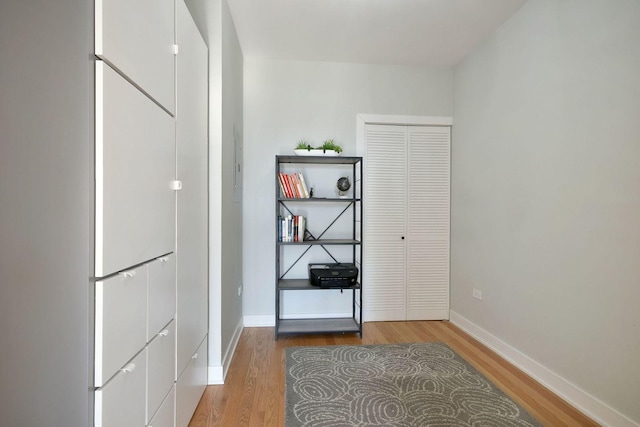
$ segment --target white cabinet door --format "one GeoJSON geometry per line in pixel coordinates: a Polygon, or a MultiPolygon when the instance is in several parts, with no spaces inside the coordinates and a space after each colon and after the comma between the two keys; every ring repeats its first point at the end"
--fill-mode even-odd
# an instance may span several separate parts
{"type": "Polygon", "coordinates": [[[183,189],[177,193],[177,331],[178,341],[177,356],[178,376],[182,372],[199,344],[207,333],[208,305],[207,297],[208,277],[208,196],[207,81],[207,48],[184,3],[178,1],[178,41],[181,47],[178,63],[177,159],[177,178],[183,182],[183,189]]]}
{"type": "Polygon", "coordinates": [[[364,182],[366,206],[364,213],[365,241],[364,250],[364,270],[368,273],[363,291],[364,311],[364,321],[391,320],[405,320],[405,242],[403,238],[405,234],[406,176],[406,131],[404,127],[394,126],[368,125],[366,129],[365,178],[364,182]]]}
{"type": "Polygon", "coordinates": [[[174,251],[175,209],[175,195],[170,185],[175,176],[175,127],[173,118],[159,107],[102,61],[96,61],[96,207],[95,276],[101,277],[174,251]]]}
{"type": "Polygon", "coordinates": [[[397,126],[369,124],[365,126],[365,197],[366,201],[364,261],[367,274],[364,293],[364,321],[387,320],[440,320],[449,318],[449,236],[450,198],[450,126],[397,126]]]}
{"type": "Polygon", "coordinates": [[[177,381],[176,386],[176,427],[187,427],[190,420],[198,404],[207,384],[207,339],[205,338],[196,351],[191,357],[187,366],[177,381]]]}
{"type": "Polygon", "coordinates": [[[125,271],[115,276],[96,282],[95,297],[95,386],[100,387],[143,347],[146,343],[146,319],[147,267],[144,265],[139,267],[125,271]]]}
{"type": "Polygon", "coordinates": [[[136,356],[131,362],[126,365],[103,387],[95,390],[95,400],[94,423],[95,427],[145,426],[145,394],[146,372],[146,348],[136,356]]]}
{"type": "Polygon", "coordinates": [[[436,320],[449,319],[449,250],[450,226],[450,127],[423,127],[408,127],[408,153],[407,224],[408,232],[406,236],[407,252],[407,320],[436,320]]]}
{"type": "Polygon", "coordinates": [[[147,420],[152,418],[171,389],[173,385],[175,376],[175,321],[166,326],[148,345],[148,367],[147,390],[147,420]]]}
{"type": "Polygon", "coordinates": [[[174,0],[96,0],[95,19],[95,54],[112,65],[172,114],[175,110],[174,34],[174,0]]]}
{"type": "Polygon", "coordinates": [[[176,310],[176,275],[175,254],[169,254],[153,261],[148,264],[148,316],[147,339],[149,341],[166,325],[174,318],[176,310]]]}
{"type": "Polygon", "coordinates": [[[171,391],[162,403],[160,407],[156,413],[148,424],[148,427],[174,427],[175,423],[175,387],[172,387],[171,391]]]}

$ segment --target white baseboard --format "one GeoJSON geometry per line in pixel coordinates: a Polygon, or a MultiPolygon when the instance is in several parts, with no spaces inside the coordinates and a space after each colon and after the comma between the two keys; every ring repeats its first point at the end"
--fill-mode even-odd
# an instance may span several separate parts
{"type": "Polygon", "coordinates": [[[629,427],[640,427],[638,424],[596,398],[592,396],[549,369],[464,317],[451,310],[450,315],[450,321],[466,332],[543,385],[593,419],[604,426],[629,427]]]}
{"type": "Polygon", "coordinates": [[[219,385],[223,384],[227,374],[243,328],[243,324],[242,320],[237,325],[228,347],[222,360],[222,365],[218,366],[210,366],[208,369],[208,385],[219,385]]]}
{"type": "Polygon", "coordinates": [[[222,364],[223,366],[223,374],[225,378],[228,371],[239,340],[243,329],[243,322],[242,317],[237,325],[228,347],[223,358],[222,364]]]}
{"type": "Polygon", "coordinates": [[[244,327],[275,327],[275,318],[273,314],[269,315],[244,315],[243,318],[244,327]]]}
{"type": "Polygon", "coordinates": [[[285,319],[320,319],[343,318],[351,318],[353,313],[349,312],[350,313],[325,313],[321,314],[313,313],[305,314],[292,314],[284,315],[280,318],[285,319]]]}

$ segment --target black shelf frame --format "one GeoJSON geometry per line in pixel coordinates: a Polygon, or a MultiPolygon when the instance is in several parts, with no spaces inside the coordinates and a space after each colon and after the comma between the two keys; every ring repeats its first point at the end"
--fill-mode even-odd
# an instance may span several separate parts
{"type": "Polygon", "coordinates": [[[311,284],[311,282],[307,279],[279,279],[277,285],[279,290],[314,290],[325,289],[342,290],[346,290],[361,289],[360,283],[358,281],[355,285],[343,287],[330,287],[320,288],[311,284]]]}
{"type": "Polygon", "coordinates": [[[275,289],[275,339],[282,335],[340,333],[358,333],[362,339],[362,293],[363,273],[362,269],[363,203],[363,158],[358,156],[297,156],[277,155],[275,161],[275,222],[284,210],[294,216],[289,206],[294,204],[323,203],[345,206],[333,220],[317,237],[312,235],[313,240],[306,240],[302,242],[278,242],[278,227],[276,223],[275,240],[276,266],[275,289]],[[278,173],[282,171],[282,164],[301,164],[350,165],[354,183],[351,197],[317,198],[286,198],[281,195],[278,173]],[[320,292],[328,290],[351,291],[352,317],[344,318],[327,318],[283,319],[281,311],[281,293],[292,290],[306,290],[320,292]],[[336,262],[351,262],[355,264],[359,259],[359,281],[353,286],[323,288],[312,285],[308,278],[289,279],[285,277],[313,246],[319,246],[336,262]],[[337,220],[345,214],[351,214],[353,225],[350,238],[338,239],[322,239],[323,235],[330,229],[337,220]],[[288,246],[306,247],[302,254],[286,268],[281,269],[281,252],[288,246]],[[352,246],[352,259],[339,261],[330,251],[331,246],[346,246],[352,246]],[[359,234],[360,240],[356,238],[359,234]]]}

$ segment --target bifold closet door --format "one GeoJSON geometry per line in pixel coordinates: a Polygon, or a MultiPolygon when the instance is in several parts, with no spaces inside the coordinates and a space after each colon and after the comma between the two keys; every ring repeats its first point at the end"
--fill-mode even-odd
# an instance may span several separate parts
{"type": "Polygon", "coordinates": [[[424,126],[411,126],[407,128],[408,141],[407,218],[406,293],[406,320],[438,320],[449,319],[449,290],[450,188],[450,127],[424,126]]]}
{"type": "Polygon", "coordinates": [[[365,196],[367,203],[365,214],[365,242],[364,259],[367,276],[364,295],[364,320],[369,321],[410,320],[440,320],[449,318],[449,205],[450,159],[450,126],[421,126],[365,125],[365,196]]]}
{"type": "Polygon", "coordinates": [[[364,260],[367,277],[363,294],[364,321],[405,320],[406,304],[405,291],[405,222],[406,200],[406,151],[407,137],[406,128],[398,126],[366,125],[365,178],[364,182],[365,192],[364,198],[367,202],[364,214],[364,227],[365,233],[364,260]]]}

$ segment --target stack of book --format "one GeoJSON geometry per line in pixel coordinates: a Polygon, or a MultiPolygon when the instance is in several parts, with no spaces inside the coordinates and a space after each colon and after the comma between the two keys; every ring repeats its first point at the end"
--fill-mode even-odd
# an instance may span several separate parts
{"type": "Polygon", "coordinates": [[[304,239],[306,220],[305,222],[305,217],[298,215],[290,215],[283,217],[278,215],[278,241],[283,242],[302,242],[304,239]]]}
{"type": "Polygon", "coordinates": [[[278,172],[278,178],[282,195],[286,198],[309,198],[310,194],[303,175],[299,171],[291,174],[285,174],[281,172],[278,172]]]}

